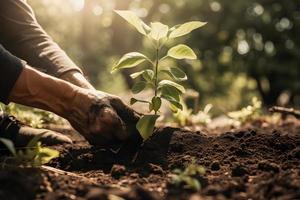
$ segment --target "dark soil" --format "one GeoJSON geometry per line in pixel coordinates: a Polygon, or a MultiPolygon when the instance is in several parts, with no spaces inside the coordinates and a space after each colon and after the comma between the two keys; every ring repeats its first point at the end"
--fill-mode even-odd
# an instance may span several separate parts
{"type": "Polygon", "coordinates": [[[71,173],[58,172],[36,169],[6,169],[0,171],[0,199],[82,199],[94,200],[111,199],[117,199],[116,196],[125,199],[143,200],[152,199],[188,199],[192,200],[209,199],[223,199],[252,200],[272,199],[277,200],[300,199],[300,123],[296,121],[287,121],[275,126],[263,123],[256,123],[256,125],[249,125],[237,130],[224,131],[192,132],[180,129],[166,127],[158,129],[151,141],[146,143],[136,156],[135,162],[132,162],[133,155],[128,156],[124,151],[122,155],[88,145],[82,137],[70,130],[59,130],[70,136],[74,141],[73,145],[60,146],[54,147],[61,151],[61,156],[49,165],[71,173]],[[200,192],[193,192],[168,184],[169,176],[173,169],[178,168],[183,169],[194,160],[206,168],[206,172],[202,179],[202,188],[200,192]]]}

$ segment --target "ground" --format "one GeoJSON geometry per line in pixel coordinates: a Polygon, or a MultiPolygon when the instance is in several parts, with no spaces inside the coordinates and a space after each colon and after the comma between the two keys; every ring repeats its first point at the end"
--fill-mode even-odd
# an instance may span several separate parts
{"type": "Polygon", "coordinates": [[[164,127],[158,128],[152,140],[144,145],[133,164],[132,159],[98,148],[92,147],[80,136],[70,128],[56,129],[68,135],[74,140],[74,145],[58,146],[54,147],[61,152],[61,156],[49,165],[62,171],[51,168],[29,169],[8,168],[0,170],[0,199],[45,199],[49,200],[56,199],[78,199],[82,200],[107,199],[113,200],[126,199],[134,200],[171,199],[188,199],[192,200],[209,199],[221,200],[225,199],[250,200],[276,199],[277,200],[300,199],[300,122],[296,120],[286,120],[276,125],[267,124],[260,121],[254,122],[237,129],[222,129],[193,132],[178,128],[164,127]],[[206,173],[200,178],[202,188],[198,193],[173,186],[168,183],[170,173],[176,168],[184,168],[194,160],[206,168],[206,173]]]}

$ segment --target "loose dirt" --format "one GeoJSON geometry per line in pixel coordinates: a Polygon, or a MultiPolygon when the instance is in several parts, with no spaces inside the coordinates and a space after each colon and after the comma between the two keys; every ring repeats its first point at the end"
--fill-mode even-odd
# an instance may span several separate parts
{"type": "Polygon", "coordinates": [[[182,129],[166,127],[157,129],[153,138],[144,145],[136,156],[135,162],[132,162],[133,155],[127,155],[123,151],[121,156],[110,151],[90,146],[85,140],[71,129],[59,129],[73,139],[74,144],[54,147],[61,152],[61,156],[49,165],[62,170],[58,172],[44,169],[20,169],[10,168],[0,170],[0,199],[45,199],[49,200],[56,199],[78,199],[82,200],[127,199],[134,200],[183,199],[198,200],[203,199],[232,200],[255,200],[272,199],[281,200],[300,199],[300,121],[290,120],[277,125],[273,125],[257,122],[238,129],[219,130],[199,132],[193,132],[182,129]],[[169,176],[175,168],[184,168],[194,160],[207,169],[201,180],[202,189],[198,192],[189,191],[168,184],[169,176]]]}

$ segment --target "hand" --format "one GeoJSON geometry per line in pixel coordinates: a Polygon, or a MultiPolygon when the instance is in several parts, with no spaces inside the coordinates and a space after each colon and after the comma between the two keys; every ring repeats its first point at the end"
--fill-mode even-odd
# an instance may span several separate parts
{"type": "Polygon", "coordinates": [[[40,72],[26,65],[15,84],[9,96],[8,100],[13,102],[46,110],[53,112],[67,119],[76,130],[80,133],[92,144],[106,146],[127,140],[130,137],[134,135],[138,135],[136,131],[135,126],[139,118],[138,114],[122,102],[118,97],[102,92],[97,91],[93,89],[84,89],[75,85],[40,72]]]}
{"type": "Polygon", "coordinates": [[[122,101],[119,97],[102,92],[94,90],[80,89],[75,96],[74,100],[70,106],[69,114],[65,116],[74,128],[86,138],[91,144],[101,146],[109,146],[120,143],[130,138],[130,134],[134,132],[135,126],[140,116],[135,111],[125,104],[122,101]]]}

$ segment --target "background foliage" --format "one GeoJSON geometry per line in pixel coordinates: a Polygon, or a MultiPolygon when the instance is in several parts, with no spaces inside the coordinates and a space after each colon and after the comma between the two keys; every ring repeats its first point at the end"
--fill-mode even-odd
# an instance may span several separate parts
{"type": "MultiPolygon", "coordinates": [[[[208,21],[207,25],[190,36],[181,38],[179,43],[186,43],[194,49],[201,61],[179,62],[180,66],[189,76],[186,86],[199,92],[201,104],[213,103],[215,112],[220,113],[235,109],[249,103],[253,95],[258,95],[266,105],[276,104],[279,98],[281,104],[289,104],[300,105],[300,40],[300,19],[299,0],[280,1],[270,0],[237,0],[233,1],[219,0],[123,0],[64,0],[43,0],[39,1],[29,0],[29,4],[33,7],[38,20],[43,27],[80,67],[82,66],[86,74],[98,89],[117,94],[125,93],[133,83],[129,75],[133,71],[125,70],[121,73],[111,75],[109,71],[119,57],[129,51],[141,50],[143,46],[150,50],[149,44],[137,33],[113,12],[113,9],[129,9],[135,11],[145,22],[158,21],[171,25],[193,20],[208,21]]],[[[168,63],[169,66],[175,63],[168,63]]]]}

